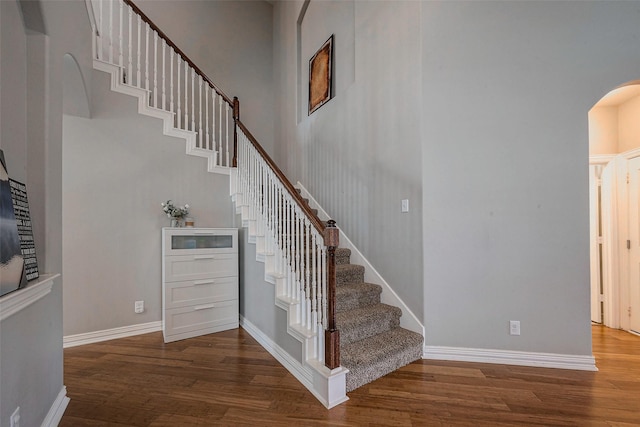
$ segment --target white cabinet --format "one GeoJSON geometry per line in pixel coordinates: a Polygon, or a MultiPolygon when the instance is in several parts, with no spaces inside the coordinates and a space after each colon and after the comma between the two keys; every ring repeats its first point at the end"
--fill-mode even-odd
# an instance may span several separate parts
{"type": "Polygon", "coordinates": [[[238,263],[238,244],[237,229],[205,228],[162,228],[162,279],[163,333],[165,342],[169,342],[220,331],[237,328],[239,324],[238,263]]]}

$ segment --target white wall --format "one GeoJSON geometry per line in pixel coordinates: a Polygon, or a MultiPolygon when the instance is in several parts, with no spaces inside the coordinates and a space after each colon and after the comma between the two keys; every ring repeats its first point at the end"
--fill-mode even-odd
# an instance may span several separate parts
{"type": "Polygon", "coordinates": [[[589,111],[589,154],[593,155],[602,154],[615,154],[622,153],[640,147],[640,96],[635,96],[618,105],[596,106],[589,111]]]}
{"type": "Polygon", "coordinates": [[[589,154],[593,155],[604,154],[613,154],[618,153],[618,106],[596,106],[590,110],[588,114],[589,130],[589,154]]]}
{"type": "Polygon", "coordinates": [[[590,354],[587,141],[587,112],[606,92],[624,82],[636,79],[640,63],[637,51],[639,4],[620,2],[436,2],[423,4],[423,152],[425,319],[428,345],[501,349],[585,355],[590,354]],[[522,336],[514,337],[508,335],[508,320],[522,321],[522,336]]]}
{"type": "Polygon", "coordinates": [[[70,116],[64,116],[63,169],[63,272],[65,279],[64,312],[64,335],[71,335],[161,320],[161,228],[169,225],[169,220],[163,212],[160,203],[169,199],[180,205],[187,203],[191,206],[190,215],[196,220],[196,227],[228,227],[233,225],[233,214],[229,195],[229,176],[207,172],[206,159],[185,155],[185,140],[163,136],[162,121],[137,114],[137,98],[114,93],[109,90],[109,75],[94,70],[92,93],[92,119],[70,116]],[[135,300],[145,300],[145,313],[135,314],[133,308],[135,300]]]}
{"type": "Polygon", "coordinates": [[[637,96],[618,106],[619,140],[618,144],[619,148],[619,152],[623,152],[640,147],[640,96],[637,96]]]}

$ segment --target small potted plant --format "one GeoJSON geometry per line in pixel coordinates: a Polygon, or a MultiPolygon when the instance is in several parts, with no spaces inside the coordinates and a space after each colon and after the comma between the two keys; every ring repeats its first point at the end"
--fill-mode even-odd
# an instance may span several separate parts
{"type": "Polygon", "coordinates": [[[188,215],[189,211],[189,207],[188,203],[183,206],[175,206],[171,200],[167,200],[166,202],[161,203],[162,208],[164,213],[171,219],[171,227],[181,227],[183,219],[188,215]]]}

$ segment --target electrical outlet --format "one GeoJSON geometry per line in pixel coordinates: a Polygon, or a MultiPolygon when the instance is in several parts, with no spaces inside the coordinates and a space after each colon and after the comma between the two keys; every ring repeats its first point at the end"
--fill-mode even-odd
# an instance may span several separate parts
{"type": "Polygon", "coordinates": [[[406,213],[409,212],[409,200],[407,199],[403,199],[402,202],[401,207],[401,211],[402,213],[406,213]]]}
{"type": "Polygon", "coordinates": [[[20,407],[17,407],[10,417],[10,427],[20,427],[20,407]]]}
{"type": "Polygon", "coordinates": [[[135,301],[134,309],[135,313],[137,313],[139,314],[144,312],[144,301],[135,301]]]}
{"type": "Polygon", "coordinates": [[[514,335],[519,336],[520,334],[520,321],[512,321],[514,320],[510,321],[510,335],[514,335]]]}

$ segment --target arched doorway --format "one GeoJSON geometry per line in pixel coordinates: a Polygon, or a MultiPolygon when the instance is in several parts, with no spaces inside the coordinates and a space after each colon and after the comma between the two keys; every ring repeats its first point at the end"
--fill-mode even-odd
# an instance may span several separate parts
{"type": "Polygon", "coordinates": [[[640,332],[640,119],[640,82],[634,81],[623,85],[609,92],[589,111],[590,199],[591,299],[591,321],[610,327],[640,332]]]}

